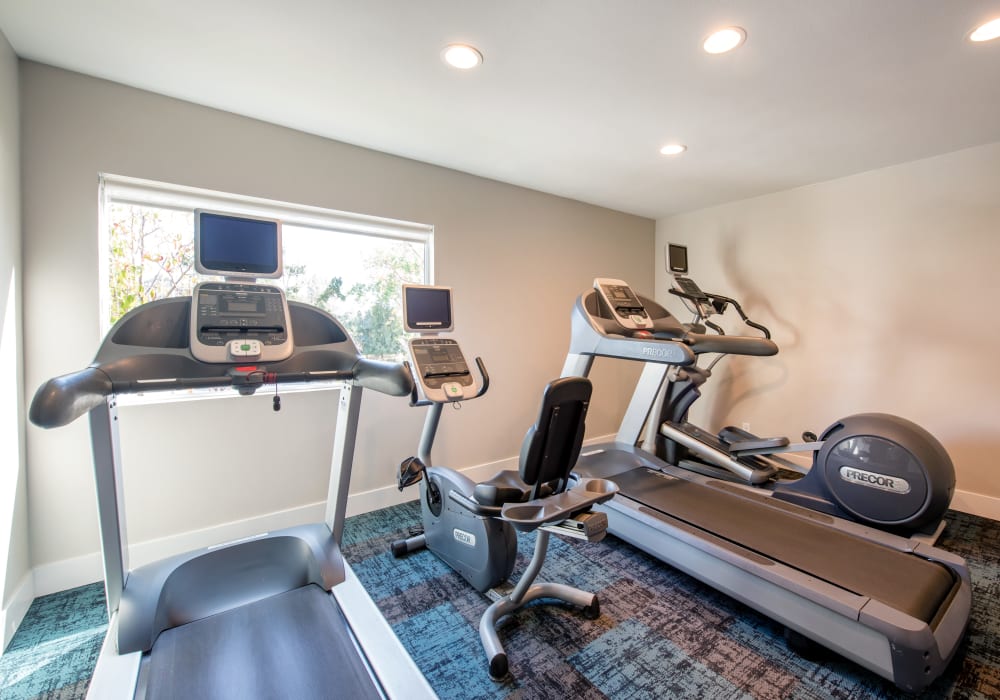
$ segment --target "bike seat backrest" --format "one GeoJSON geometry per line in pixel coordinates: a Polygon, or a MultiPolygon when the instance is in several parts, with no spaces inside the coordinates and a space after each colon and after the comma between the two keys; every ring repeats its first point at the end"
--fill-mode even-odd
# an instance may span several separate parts
{"type": "Polygon", "coordinates": [[[571,471],[575,465],[581,449],[585,428],[585,419],[592,392],[592,385],[589,379],[581,377],[563,377],[548,384],[543,395],[540,412],[535,424],[530,427],[522,445],[519,464],[519,476],[532,490],[531,499],[541,495],[541,486],[555,481],[554,492],[559,493],[566,489],[571,471]]]}

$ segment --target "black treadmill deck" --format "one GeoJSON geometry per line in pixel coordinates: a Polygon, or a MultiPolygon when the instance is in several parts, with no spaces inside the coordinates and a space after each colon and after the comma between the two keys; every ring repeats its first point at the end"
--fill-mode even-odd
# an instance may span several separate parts
{"type": "Polygon", "coordinates": [[[167,630],[159,636],[148,659],[147,698],[203,698],[243,700],[254,698],[294,698],[298,700],[322,700],[333,697],[365,699],[383,698],[358,651],[344,616],[332,596],[316,585],[311,584],[288,592],[167,630]]]}
{"type": "Polygon", "coordinates": [[[728,541],[738,546],[859,595],[870,597],[924,622],[930,624],[956,582],[948,569],[937,563],[879,545],[823,524],[824,516],[804,518],[791,512],[799,507],[783,503],[770,503],[770,497],[734,492],[731,484],[706,485],[671,476],[646,467],[640,467],[608,477],[618,484],[622,495],[649,508],[728,541]]]}

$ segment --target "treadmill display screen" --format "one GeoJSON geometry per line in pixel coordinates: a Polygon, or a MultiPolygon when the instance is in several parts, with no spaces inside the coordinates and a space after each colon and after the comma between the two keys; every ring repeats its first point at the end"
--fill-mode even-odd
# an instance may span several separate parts
{"type": "Polygon", "coordinates": [[[281,276],[280,238],[280,222],[272,220],[239,217],[203,211],[198,211],[196,229],[197,238],[196,253],[201,271],[226,275],[251,275],[261,277],[281,276]]]}
{"type": "Polygon", "coordinates": [[[453,329],[451,289],[446,287],[436,287],[417,285],[403,285],[404,328],[408,332],[413,332],[417,333],[426,332],[449,331],[453,329]]]}

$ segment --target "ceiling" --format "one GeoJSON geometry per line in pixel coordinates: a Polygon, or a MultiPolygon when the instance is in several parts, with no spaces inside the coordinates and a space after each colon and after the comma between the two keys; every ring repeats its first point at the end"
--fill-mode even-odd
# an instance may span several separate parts
{"type": "Polygon", "coordinates": [[[475,0],[209,0],[0,0],[0,27],[19,56],[358,145],[653,218],[803,185],[1000,140],[1000,40],[974,45],[964,38],[977,24],[1000,15],[1000,0],[475,0]],[[709,56],[700,47],[709,31],[729,25],[744,27],[748,41],[731,54],[709,56]],[[440,61],[441,48],[454,41],[474,44],[486,58],[477,70],[460,73],[440,61]],[[658,148],[672,140],[686,144],[689,151],[678,157],[661,156],[658,148]]]}

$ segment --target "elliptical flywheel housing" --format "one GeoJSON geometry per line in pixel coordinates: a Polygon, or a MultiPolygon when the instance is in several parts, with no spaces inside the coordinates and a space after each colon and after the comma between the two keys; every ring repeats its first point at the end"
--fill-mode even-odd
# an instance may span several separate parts
{"type": "Polygon", "coordinates": [[[816,456],[810,475],[817,476],[833,502],[856,520],[878,527],[912,532],[937,523],[949,506],[955,485],[954,465],[943,447],[928,431],[907,420],[890,414],[864,413],[846,417],[829,426],[819,438],[825,443],[816,456]]]}

